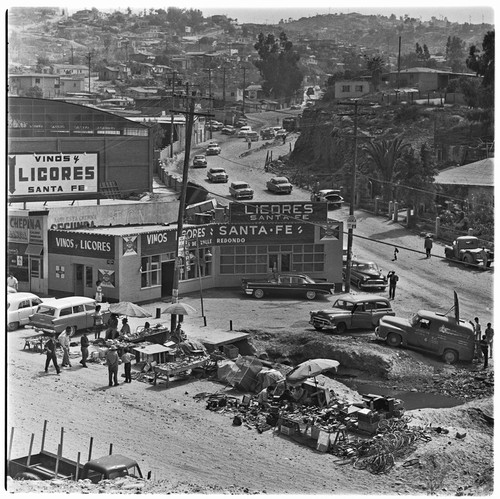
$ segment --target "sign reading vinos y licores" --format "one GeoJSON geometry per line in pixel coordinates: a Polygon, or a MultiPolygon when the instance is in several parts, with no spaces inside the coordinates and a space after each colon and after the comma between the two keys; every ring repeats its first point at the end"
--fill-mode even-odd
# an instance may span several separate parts
{"type": "Polygon", "coordinates": [[[58,231],[48,230],[48,245],[49,253],[68,255],[84,256],[94,258],[100,258],[115,259],[115,246],[114,237],[110,235],[98,234],[94,233],[63,231],[58,231]]]}
{"type": "Polygon", "coordinates": [[[8,192],[10,196],[31,196],[39,198],[49,195],[60,194],[89,194],[98,192],[98,153],[77,153],[73,154],[67,153],[36,153],[32,154],[8,154],[8,192]]]}

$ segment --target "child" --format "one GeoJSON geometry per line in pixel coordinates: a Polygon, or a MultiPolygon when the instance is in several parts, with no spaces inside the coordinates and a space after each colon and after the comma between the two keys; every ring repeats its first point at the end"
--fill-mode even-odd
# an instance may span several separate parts
{"type": "Polygon", "coordinates": [[[131,383],[132,380],[131,375],[131,362],[134,357],[130,352],[130,351],[129,347],[125,348],[124,353],[121,358],[122,361],[124,365],[125,381],[125,383],[131,383]]]}

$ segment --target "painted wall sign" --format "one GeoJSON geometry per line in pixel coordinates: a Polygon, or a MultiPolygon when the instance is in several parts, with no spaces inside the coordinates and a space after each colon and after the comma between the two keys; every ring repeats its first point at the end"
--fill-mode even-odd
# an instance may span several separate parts
{"type": "Polygon", "coordinates": [[[109,235],[85,233],[75,233],[63,231],[55,231],[49,230],[48,245],[49,253],[69,255],[75,255],[96,258],[114,259],[115,255],[115,244],[114,237],[109,235]]]}
{"type": "Polygon", "coordinates": [[[29,242],[33,244],[37,244],[42,245],[43,243],[43,217],[29,216],[29,242]]]}
{"type": "Polygon", "coordinates": [[[253,203],[230,203],[229,208],[229,219],[232,223],[255,222],[301,222],[305,221],[320,222],[327,222],[328,212],[326,203],[300,202],[275,202],[269,203],[255,202],[253,203]]]}
{"type": "Polygon", "coordinates": [[[51,154],[49,153],[35,154],[18,154],[8,155],[8,194],[12,196],[19,196],[26,195],[43,197],[48,194],[94,193],[98,191],[98,153],[92,153],[85,154],[57,153],[51,154]]]}
{"type": "Polygon", "coordinates": [[[152,232],[154,233],[141,234],[141,252],[142,256],[157,255],[173,251],[175,251],[176,245],[176,230],[164,230],[166,231],[152,232]]]}

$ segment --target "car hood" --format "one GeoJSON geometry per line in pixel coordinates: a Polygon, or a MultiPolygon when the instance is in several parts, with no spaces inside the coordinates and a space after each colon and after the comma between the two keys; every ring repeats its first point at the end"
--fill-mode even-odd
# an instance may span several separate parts
{"type": "Polygon", "coordinates": [[[341,308],[333,307],[334,308],[323,310],[319,310],[311,311],[310,314],[314,314],[315,315],[332,317],[335,316],[342,316],[349,315],[352,313],[348,310],[342,309],[341,308]]]}
{"type": "Polygon", "coordinates": [[[352,272],[354,272],[357,274],[358,274],[369,277],[382,278],[384,277],[382,273],[382,272],[373,269],[371,270],[362,271],[358,270],[353,270],[352,268],[352,272]]]}
{"type": "Polygon", "coordinates": [[[380,320],[380,326],[387,326],[392,328],[390,329],[399,329],[403,330],[411,327],[409,320],[404,318],[385,315],[380,320]]]}

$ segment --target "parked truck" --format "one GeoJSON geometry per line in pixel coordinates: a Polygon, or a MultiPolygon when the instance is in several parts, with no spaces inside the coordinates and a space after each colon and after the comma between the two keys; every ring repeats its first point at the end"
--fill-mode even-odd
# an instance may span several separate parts
{"type": "Polygon", "coordinates": [[[484,259],[486,256],[486,267],[490,267],[494,259],[494,252],[481,246],[477,237],[473,236],[460,236],[454,241],[452,245],[446,245],[444,250],[446,258],[463,262],[467,265],[480,265],[484,266],[484,259]]]}

